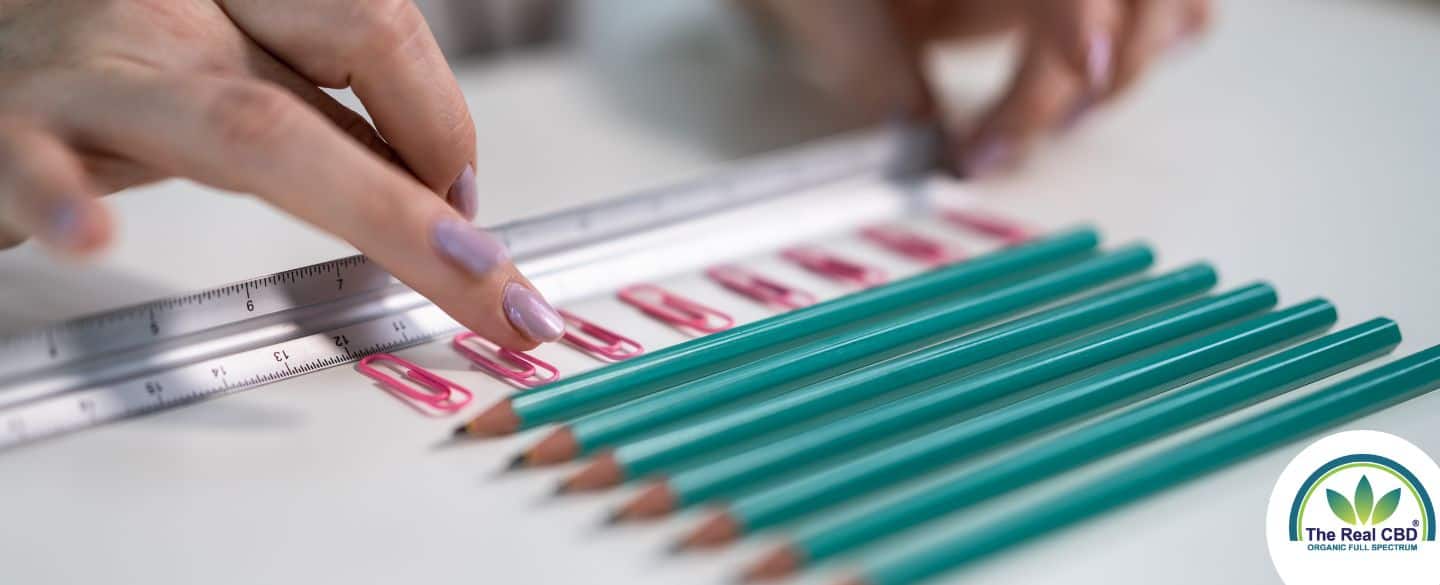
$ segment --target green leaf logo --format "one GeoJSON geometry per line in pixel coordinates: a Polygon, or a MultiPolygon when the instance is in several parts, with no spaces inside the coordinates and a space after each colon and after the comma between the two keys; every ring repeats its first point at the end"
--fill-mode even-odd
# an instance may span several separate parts
{"type": "Polygon", "coordinates": [[[1400,489],[1396,488],[1385,495],[1378,501],[1372,513],[1371,524],[1377,525],[1383,522],[1393,514],[1398,506],[1401,494],[1400,489]]]}
{"type": "Polygon", "coordinates": [[[1349,501],[1341,494],[1328,488],[1326,491],[1329,505],[1335,516],[1344,522],[1351,525],[1356,525],[1356,520],[1354,510],[1349,501]]]}
{"type": "Polygon", "coordinates": [[[1353,501],[1357,520],[1361,524],[1365,524],[1370,519],[1373,506],[1373,494],[1371,485],[1366,476],[1362,475],[1355,492],[1353,501]]]}

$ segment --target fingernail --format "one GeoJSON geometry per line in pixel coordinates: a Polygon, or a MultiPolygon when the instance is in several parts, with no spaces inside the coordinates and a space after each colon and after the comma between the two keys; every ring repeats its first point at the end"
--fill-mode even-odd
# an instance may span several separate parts
{"type": "Polygon", "coordinates": [[[80,248],[86,244],[86,236],[84,225],[83,210],[80,205],[72,201],[63,201],[54,205],[49,211],[44,237],[54,244],[68,248],[80,248]]]}
{"type": "Polygon", "coordinates": [[[467,164],[447,192],[447,202],[464,217],[473,220],[478,212],[478,190],[475,173],[473,167],[467,164]]]}
{"type": "Polygon", "coordinates": [[[448,217],[439,220],[432,226],[432,238],[434,246],[442,253],[474,274],[482,275],[490,271],[508,259],[508,254],[503,244],[497,238],[465,221],[448,217]]]}
{"type": "Polygon", "coordinates": [[[565,328],[564,319],[539,294],[525,286],[512,282],[506,285],[503,295],[504,309],[508,319],[515,328],[536,341],[549,342],[558,340],[563,336],[565,328]]]}
{"type": "Polygon", "coordinates": [[[1002,170],[1010,164],[1014,152],[1009,142],[1001,138],[985,138],[976,142],[974,147],[962,154],[960,162],[960,175],[969,178],[979,178],[990,175],[1002,170]]]}
{"type": "Polygon", "coordinates": [[[1102,31],[1095,31],[1089,37],[1089,49],[1087,57],[1087,64],[1089,79],[1092,89],[1098,91],[1107,87],[1111,78],[1112,53],[1113,49],[1110,36],[1102,31]]]}

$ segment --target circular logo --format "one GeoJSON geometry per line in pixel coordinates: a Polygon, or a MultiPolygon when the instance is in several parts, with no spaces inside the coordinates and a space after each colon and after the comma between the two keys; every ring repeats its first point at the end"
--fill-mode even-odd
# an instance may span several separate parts
{"type": "Polygon", "coordinates": [[[1440,544],[1436,540],[1436,512],[1428,488],[1440,489],[1440,468],[1423,450],[1394,435],[1373,431],[1349,431],[1328,436],[1308,446],[1291,461],[1280,476],[1270,497],[1266,520],[1267,541],[1272,560],[1285,585],[1352,585],[1356,583],[1383,583],[1387,585],[1435,585],[1440,574],[1440,544]]]}

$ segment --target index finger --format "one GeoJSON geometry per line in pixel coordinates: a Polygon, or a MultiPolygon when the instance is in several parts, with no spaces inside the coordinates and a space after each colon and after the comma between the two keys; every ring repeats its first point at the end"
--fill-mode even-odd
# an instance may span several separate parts
{"type": "Polygon", "coordinates": [[[333,88],[351,87],[369,112],[378,131],[420,181],[436,193],[444,195],[467,216],[474,214],[477,197],[474,176],[476,131],[462,92],[423,16],[410,0],[315,0],[299,3],[289,0],[221,0],[232,20],[267,50],[318,85],[333,88]]]}

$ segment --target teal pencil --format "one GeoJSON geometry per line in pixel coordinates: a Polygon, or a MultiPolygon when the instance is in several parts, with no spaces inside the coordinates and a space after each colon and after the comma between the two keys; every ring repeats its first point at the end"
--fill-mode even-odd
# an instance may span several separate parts
{"type": "Polygon", "coordinates": [[[684,542],[688,545],[712,545],[731,541],[745,531],[762,530],[845,501],[874,492],[997,447],[1011,444],[1041,431],[1150,396],[1215,368],[1333,326],[1337,317],[1334,307],[1324,300],[1314,300],[1283,310],[1261,316],[1157,352],[1125,361],[1074,382],[956,424],[894,444],[804,476],[756,491],[735,500],[684,542]]]}
{"type": "Polygon", "coordinates": [[[1229,293],[1192,302],[1084,336],[1049,349],[968,375],[959,380],[940,383],[907,396],[805,431],[774,438],[747,451],[680,471],[654,484],[621,509],[616,518],[657,516],[684,507],[716,498],[784,472],[857,449],[872,442],[930,423],[956,412],[985,405],[1003,397],[1229,322],[1272,307],[1276,301],[1274,290],[1267,285],[1253,285],[1229,293]]]}
{"type": "Polygon", "coordinates": [[[488,435],[508,433],[563,419],[719,371],[732,363],[742,362],[789,342],[831,331],[839,331],[892,310],[955,295],[1057,263],[1076,260],[1093,252],[1100,239],[1095,229],[1079,228],[922,274],[672,346],[532,390],[500,402],[456,430],[456,434],[488,435]]]}
{"type": "Polygon", "coordinates": [[[995,358],[1024,350],[1042,347],[1082,332],[1136,316],[1211,288],[1217,279],[1209,265],[1199,264],[1114,290],[1104,291],[1049,310],[1000,324],[926,348],[845,373],[745,407],[665,433],[620,446],[610,453],[603,453],[562,485],[564,490],[586,490],[611,486],[629,478],[649,475],[680,462],[864,401],[889,391],[934,378],[995,358]]]}
{"type": "Polygon", "coordinates": [[[528,465],[558,463],[634,437],[664,425],[832,368],[855,368],[907,350],[911,344],[958,331],[1013,312],[1078,293],[1095,286],[1143,271],[1153,262],[1152,252],[1144,246],[1129,246],[1046,274],[981,294],[921,306],[899,316],[793,346],[748,363],[661,391],[558,426],[555,430],[522,454],[516,461],[528,465]]]}
{"type": "MultiPolygon", "coordinates": [[[[772,579],[945,516],[953,512],[1087,464],[1104,457],[1284,393],[1387,353],[1402,341],[1399,329],[1392,320],[1380,318],[1313,340],[1180,389],[1132,409],[1049,438],[983,468],[958,470],[939,482],[901,491],[798,528],[794,534],[746,572],[747,580],[772,579]]],[[[733,520],[744,527],[743,517],[733,520]]]]}
{"type": "Polygon", "coordinates": [[[1139,461],[1034,504],[994,522],[958,525],[906,550],[865,567],[857,578],[846,582],[855,585],[909,585],[1123,505],[1130,504],[1158,492],[1338,424],[1384,409],[1427,393],[1440,386],[1440,346],[1435,346],[1278,406],[1139,461]]]}

